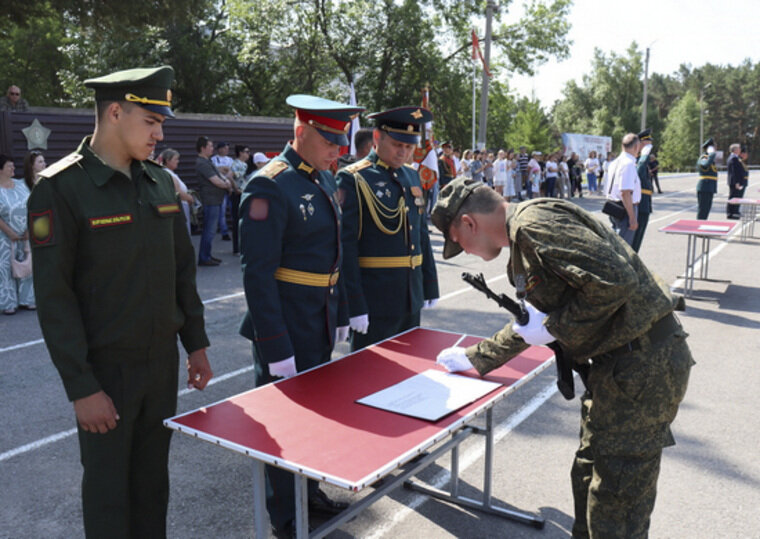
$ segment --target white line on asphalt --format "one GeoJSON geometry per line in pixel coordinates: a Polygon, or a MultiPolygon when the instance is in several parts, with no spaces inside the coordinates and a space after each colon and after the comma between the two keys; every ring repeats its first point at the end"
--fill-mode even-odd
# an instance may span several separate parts
{"type": "MultiPolygon", "coordinates": [[[[24,348],[44,343],[44,339],[39,339],[31,341],[18,344],[3,348],[0,348],[0,353],[2,353],[24,348]]],[[[235,293],[226,295],[208,299],[202,302],[205,305],[238,297],[244,295],[244,292],[235,293]]]]}
{"type": "MultiPolygon", "coordinates": [[[[78,429],[75,428],[60,432],[10,450],[0,454],[0,462],[11,458],[17,455],[29,452],[76,434],[78,429]]],[[[214,378],[209,382],[207,387],[226,380],[243,374],[251,371],[255,368],[251,365],[236,370],[214,378]]],[[[184,388],[178,392],[178,398],[197,390],[184,388]]]]}
{"type": "MultiPolygon", "coordinates": [[[[545,387],[523,406],[494,427],[494,445],[500,441],[536,411],[557,392],[557,385],[553,382],[545,387]]],[[[430,500],[430,497],[420,494],[415,494],[409,502],[399,509],[395,510],[392,517],[384,520],[368,534],[362,536],[368,539],[378,539],[390,533],[395,526],[426,501],[430,500]]],[[[481,459],[484,453],[484,444],[477,444],[468,448],[460,458],[460,473],[481,459]]],[[[429,483],[432,487],[441,488],[449,481],[450,472],[444,469],[437,473],[429,483]]]]}

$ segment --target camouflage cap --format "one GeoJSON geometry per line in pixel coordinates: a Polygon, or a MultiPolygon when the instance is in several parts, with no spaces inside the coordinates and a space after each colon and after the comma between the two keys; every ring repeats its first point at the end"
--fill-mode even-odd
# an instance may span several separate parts
{"type": "Polygon", "coordinates": [[[443,233],[445,240],[443,252],[443,258],[446,259],[452,258],[462,252],[462,248],[458,243],[451,240],[448,233],[451,224],[456,217],[462,205],[472,192],[481,187],[489,187],[480,181],[462,177],[453,180],[446,185],[440,192],[436,203],[431,213],[431,219],[434,225],[443,233]]]}

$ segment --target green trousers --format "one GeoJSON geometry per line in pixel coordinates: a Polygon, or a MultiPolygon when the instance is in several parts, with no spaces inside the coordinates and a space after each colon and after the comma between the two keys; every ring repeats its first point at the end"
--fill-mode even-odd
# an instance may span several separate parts
{"type": "Polygon", "coordinates": [[[84,525],[87,538],[166,538],[166,516],[169,493],[168,458],[171,431],[163,426],[163,420],[176,413],[178,374],[178,359],[176,348],[174,354],[159,360],[97,364],[93,368],[96,377],[105,393],[111,398],[120,417],[116,428],[104,434],[86,432],[79,427],[80,456],[83,468],[82,495],[84,525]]]}
{"type": "Polygon", "coordinates": [[[694,363],[686,342],[686,334],[681,330],[657,344],[649,343],[646,337],[639,338],[641,348],[616,355],[604,355],[594,359],[589,376],[589,390],[582,396],[580,443],[571,472],[575,509],[573,537],[594,539],[620,537],[630,539],[647,537],[650,516],[654,506],[662,448],[675,444],[669,426],[674,419],[687,387],[689,372],[694,363]]]}
{"type": "Polygon", "coordinates": [[[698,205],[697,220],[707,220],[710,212],[713,200],[714,193],[709,192],[697,191],[698,205]]]}

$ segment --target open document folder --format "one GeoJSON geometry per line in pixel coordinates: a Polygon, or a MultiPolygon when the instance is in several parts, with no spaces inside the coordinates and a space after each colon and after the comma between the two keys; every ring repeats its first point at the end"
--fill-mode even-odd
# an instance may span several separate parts
{"type": "Polygon", "coordinates": [[[503,384],[430,369],[377,392],[357,400],[356,402],[388,411],[434,422],[482,397],[503,384]]]}

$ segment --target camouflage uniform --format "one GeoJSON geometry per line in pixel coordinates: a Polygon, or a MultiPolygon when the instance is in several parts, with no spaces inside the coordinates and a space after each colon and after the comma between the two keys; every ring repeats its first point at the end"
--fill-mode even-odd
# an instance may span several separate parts
{"type": "MultiPolygon", "coordinates": [[[[677,304],[666,284],[649,272],[635,253],[614,232],[584,210],[566,201],[543,199],[509,207],[506,224],[511,246],[511,256],[507,271],[511,283],[519,273],[525,276],[528,301],[547,315],[545,325],[563,349],[566,358],[577,363],[591,363],[587,391],[582,397],[580,443],[571,472],[575,506],[574,537],[645,537],[654,503],[662,447],[675,444],[669,427],[684,396],[692,361],[683,330],[672,313],[677,304]]],[[[501,365],[528,347],[510,323],[493,337],[467,349],[467,357],[482,375],[501,365]]]]}

